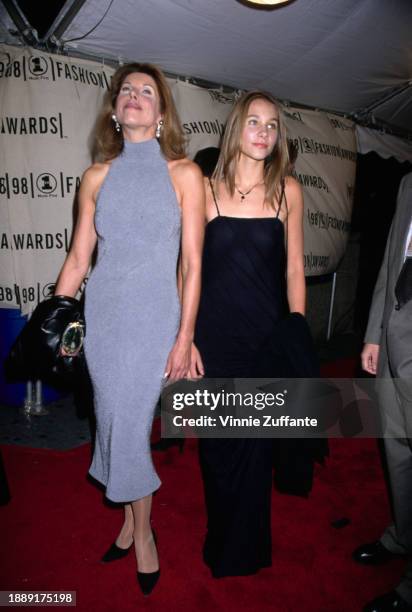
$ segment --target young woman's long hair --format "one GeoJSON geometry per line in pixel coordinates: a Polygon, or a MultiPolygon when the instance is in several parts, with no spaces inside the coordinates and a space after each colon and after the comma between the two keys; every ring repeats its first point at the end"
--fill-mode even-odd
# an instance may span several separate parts
{"type": "Polygon", "coordinates": [[[212,177],[216,184],[217,190],[220,181],[224,182],[229,193],[233,197],[235,190],[235,179],[237,165],[241,150],[241,137],[248,113],[250,105],[254,100],[263,99],[274,105],[278,112],[279,119],[277,140],[272,153],[264,160],[265,201],[275,209],[277,201],[280,205],[280,200],[285,177],[288,173],[289,163],[289,158],[285,127],[279,105],[275,98],[269,93],[257,90],[253,90],[243,94],[235,104],[228,118],[221,146],[219,159],[212,177]]]}
{"type": "Polygon", "coordinates": [[[160,100],[160,111],[163,116],[164,123],[161,132],[159,143],[163,154],[167,160],[175,160],[185,157],[185,139],[171,92],[164,75],[157,66],[147,63],[129,63],[118,68],[112,77],[111,86],[105,98],[102,110],[96,124],[94,153],[96,158],[107,161],[116,157],[122,152],[124,139],[122,131],[116,132],[112,118],[120,89],[127,76],[135,72],[146,74],[153,78],[157,86],[160,100]]]}

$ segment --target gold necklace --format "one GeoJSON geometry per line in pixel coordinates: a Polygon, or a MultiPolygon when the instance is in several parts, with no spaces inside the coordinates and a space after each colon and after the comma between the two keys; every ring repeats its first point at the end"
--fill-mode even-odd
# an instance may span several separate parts
{"type": "Polygon", "coordinates": [[[246,196],[252,192],[257,186],[264,183],[264,181],[260,181],[254,185],[248,190],[244,192],[242,191],[235,185],[235,188],[240,195],[240,197],[241,195],[240,200],[242,204],[246,197],[246,196]]]}

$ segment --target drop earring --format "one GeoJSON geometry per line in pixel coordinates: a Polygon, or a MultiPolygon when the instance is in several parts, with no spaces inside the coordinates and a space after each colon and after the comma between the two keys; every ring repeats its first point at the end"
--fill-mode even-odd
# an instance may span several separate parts
{"type": "Polygon", "coordinates": [[[115,114],[112,114],[112,117],[111,117],[114,123],[115,130],[120,133],[121,129],[120,123],[119,123],[115,114]]]}
{"type": "Polygon", "coordinates": [[[161,135],[161,133],[164,123],[164,122],[162,119],[158,121],[155,134],[156,138],[159,139],[161,135]]]}

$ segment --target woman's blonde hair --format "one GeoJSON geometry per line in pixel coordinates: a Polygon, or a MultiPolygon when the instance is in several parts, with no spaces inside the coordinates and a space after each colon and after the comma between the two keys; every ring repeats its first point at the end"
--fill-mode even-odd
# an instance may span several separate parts
{"type": "Polygon", "coordinates": [[[133,73],[142,73],[151,76],[156,84],[160,101],[160,111],[163,117],[163,126],[159,140],[161,150],[167,160],[175,160],[185,157],[185,139],[171,92],[164,75],[157,66],[147,63],[129,63],[118,68],[112,77],[110,88],[105,97],[102,110],[96,123],[94,148],[95,156],[104,161],[112,160],[122,152],[124,140],[122,131],[116,131],[112,117],[120,89],[127,76],[133,73]]]}
{"type": "Polygon", "coordinates": [[[283,121],[280,107],[276,99],[269,93],[257,90],[253,90],[243,94],[235,104],[228,118],[222,142],[220,155],[212,177],[218,190],[219,182],[224,182],[227,189],[232,197],[234,194],[236,169],[241,150],[241,141],[242,131],[246,121],[250,105],[254,100],[263,99],[274,105],[278,112],[279,119],[277,140],[272,152],[264,161],[265,200],[275,209],[275,200],[281,205],[280,201],[285,177],[288,173],[289,163],[289,158],[285,127],[283,121]]]}

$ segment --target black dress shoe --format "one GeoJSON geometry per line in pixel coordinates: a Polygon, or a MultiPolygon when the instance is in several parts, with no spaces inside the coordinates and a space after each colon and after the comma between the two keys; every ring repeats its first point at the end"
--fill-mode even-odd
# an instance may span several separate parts
{"type": "Polygon", "coordinates": [[[395,590],[394,590],[387,593],[376,598],[370,602],[363,608],[363,612],[412,612],[412,606],[405,601],[395,590]]]}
{"type": "MultiPolygon", "coordinates": [[[[142,592],[146,596],[150,595],[157,583],[159,579],[160,575],[160,568],[153,572],[143,572],[137,571],[137,581],[142,592]]],[[[157,538],[154,529],[152,529],[153,539],[157,547],[157,538]]]]}
{"type": "Polygon", "coordinates": [[[380,565],[397,558],[405,556],[400,554],[391,552],[379,541],[375,541],[375,542],[358,547],[352,554],[352,558],[357,562],[364,565],[371,565],[375,566],[380,565]]]}
{"type": "Polygon", "coordinates": [[[132,544],[126,549],[118,547],[114,542],[103,556],[100,562],[107,563],[118,560],[126,556],[129,552],[131,548],[132,544]]]}
{"type": "Polygon", "coordinates": [[[153,572],[147,573],[142,572],[138,571],[137,574],[137,581],[144,596],[148,596],[153,590],[160,576],[160,569],[153,572]]]}

